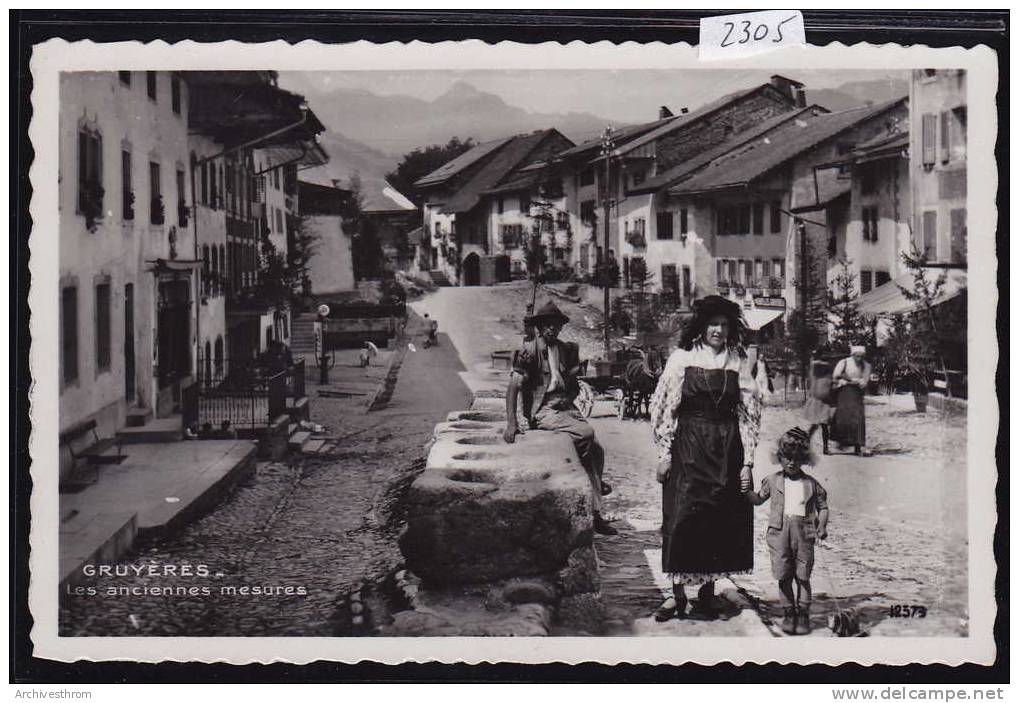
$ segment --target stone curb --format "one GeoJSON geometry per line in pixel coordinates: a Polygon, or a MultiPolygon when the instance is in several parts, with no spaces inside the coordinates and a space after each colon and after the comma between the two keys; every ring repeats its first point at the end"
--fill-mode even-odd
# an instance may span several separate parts
{"type": "Polygon", "coordinates": [[[387,404],[393,393],[400,369],[407,352],[407,346],[405,337],[402,333],[392,341],[397,347],[387,364],[386,373],[376,389],[371,393],[367,401],[365,413],[379,409],[387,404]]]}

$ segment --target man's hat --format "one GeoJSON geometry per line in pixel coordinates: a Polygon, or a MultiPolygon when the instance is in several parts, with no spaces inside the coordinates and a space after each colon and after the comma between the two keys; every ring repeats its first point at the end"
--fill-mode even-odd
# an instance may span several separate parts
{"type": "Polygon", "coordinates": [[[525,317],[524,322],[531,325],[537,325],[543,322],[550,322],[557,324],[564,325],[569,322],[569,318],[563,313],[559,309],[554,303],[548,302],[535,313],[525,317]]]}

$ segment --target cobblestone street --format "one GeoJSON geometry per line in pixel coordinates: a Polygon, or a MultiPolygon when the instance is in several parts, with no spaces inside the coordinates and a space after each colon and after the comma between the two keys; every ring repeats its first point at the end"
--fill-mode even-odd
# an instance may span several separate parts
{"type": "MultiPolygon", "coordinates": [[[[823,623],[836,606],[857,608],[863,625],[874,635],[965,635],[967,626],[966,439],[965,414],[931,410],[924,416],[913,411],[911,398],[872,397],[867,400],[868,432],[875,456],[859,457],[841,453],[823,457],[813,473],[829,491],[831,510],[830,539],[818,552],[813,581],[815,636],[831,636],[823,623]],[[889,619],[890,604],[925,606],[928,614],[922,619],[889,619]]],[[[777,586],[772,579],[764,537],[767,507],[755,510],[755,572],[718,588],[742,604],[758,603],[765,622],[755,619],[756,627],[742,615],[726,621],[656,623],[648,616],[661,601],[665,581],[660,572],[660,487],[654,479],[654,458],[647,421],[620,421],[610,403],[599,402],[591,420],[607,452],[606,478],[615,488],[606,505],[617,519],[620,536],[597,539],[610,634],[653,634],[714,636],[780,634],[767,620],[778,604],[777,586]]],[[[430,313],[450,335],[467,367],[486,363],[492,349],[513,348],[518,342],[523,308],[530,299],[530,287],[521,285],[492,288],[444,289],[414,304],[417,311],[430,313]]],[[[797,395],[791,392],[784,402],[781,393],[770,396],[764,413],[760,446],[756,458],[755,485],[773,469],[769,456],[773,441],[788,428],[802,423],[797,395]]],[[[600,335],[584,324],[596,312],[557,298],[556,303],[572,318],[562,337],[580,343],[583,357],[600,354],[600,335]]],[[[539,302],[550,296],[539,290],[539,302]]]]}
{"type": "MultiPolygon", "coordinates": [[[[392,396],[384,408],[368,413],[362,399],[315,396],[315,380],[309,379],[313,421],[324,425],[334,453],[300,457],[288,463],[260,463],[256,476],[213,511],[168,541],[143,549],[130,564],[207,564],[212,578],[112,577],[92,584],[102,587],[96,595],[66,596],[61,613],[61,635],[326,636],[342,634],[338,604],[362,584],[388,574],[402,560],[395,542],[399,525],[393,490],[419,467],[434,424],[452,410],[466,407],[470,395],[462,377],[473,368],[488,365],[490,351],[516,347],[528,287],[495,288],[443,289],[413,304],[418,313],[428,312],[440,322],[440,344],[437,348],[406,350],[392,396]],[[211,595],[105,595],[105,587],[183,586],[211,587],[211,595]],[[260,594],[223,593],[222,586],[259,586],[260,594]]],[[[841,453],[824,458],[812,473],[828,488],[832,513],[828,543],[818,553],[814,579],[816,636],[830,636],[822,621],[838,607],[855,607],[870,635],[966,634],[967,571],[964,414],[916,413],[899,398],[868,398],[868,427],[875,456],[864,458],[841,453]],[[890,619],[889,605],[926,606],[927,618],[890,619]]],[[[766,636],[779,634],[769,620],[778,603],[764,540],[767,508],[755,510],[755,571],[751,576],[720,582],[720,591],[743,607],[727,620],[654,622],[649,616],[661,599],[666,580],[660,572],[660,488],[654,479],[654,458],[647,421],[619,421],[610,402],[598,402],[592,421],[607,452],[606,478],[615,488],[606,505],[621,534],[595,540],[602,567],[602,599],[607,611],[606,633],[615,635],[766,636]]],[[[797,400],[775,394],[765,409],[755,480],[774,470],[767,456],[777,435],[800,422],[797,400]]],[[[597,352],[598,333],[579,324],[563,335],[580,342],[585,356],[597,352]]],[[[557,301],[577,321],[591,311],[557,301]]],[[[413,322],[410,336],[421,333],[420,322],[413,322]]],[[[383,379],[382,368],[364,372],[383,379]]]]}
{"type": "MultiPolygon", "coordinates": [[[[387,574],[399,563],[391,489],[418,466],[435,422],[453,409],[464,407],[468,394],[457,374],[461,369],[449,342],[425,353],[408,353],[388,408],[366,414],[362,399],[314,397],[311,420],[326,426],[326,437],[335,438],[338,448],[334,454],[300,458],[288,463],[259,463],[257,475],[219,507],[168,541],[142,550],[129,564],[140,567],[154,564],[207,564],[212,578],[154,578],[142,575],[108,578],[90,584],[102,587],[96,596],[67,596],[60,617],[61,635],[322,636],[336,635],[343,624],[336,622],[338,602],[363,583],[387,574]],[[209,587],[212,595],[104,595],[107,586],[126,588],[177,586],[209,587]],[[222,586],[259,586],[273,595],[222,595],[222,586]],[[303,588],[306,593],[276,594],[278,588],[303,588]]],[[[314,395],[315,381],[309,380],[309,392],[314,395]]]]}

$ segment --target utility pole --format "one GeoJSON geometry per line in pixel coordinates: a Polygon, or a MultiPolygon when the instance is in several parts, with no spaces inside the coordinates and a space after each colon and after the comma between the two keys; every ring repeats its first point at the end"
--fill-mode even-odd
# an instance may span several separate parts
{"type": "Polygon", "coordinates": [[[604,242],[603,251],[603,281],[604,285],[603,298],[604,355],[606,362],[610,362],[611,346],[610,315],[611,311],[610,281],[611,269],[609,262],[610,243],[610,213],[611,153],[615,146],[610,127],[606,127],[602,135],[602,146],[601,151],[605,160],[605,173],[603,195],[604,242]]]}

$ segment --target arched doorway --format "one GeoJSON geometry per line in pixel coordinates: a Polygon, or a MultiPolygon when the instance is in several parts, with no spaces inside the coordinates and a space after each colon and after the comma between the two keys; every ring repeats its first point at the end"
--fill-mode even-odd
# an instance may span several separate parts
{"type": "Polygon", "coordinates": [[[477,254],[472,252],[466,256],[463,262],[463,285],[468,286],[476,286],[480,285],[480,258],[477,254]]]}
{"type": "Polygon", "coordinates": [[[511,264],[510,257],[506,255],[499,255],[495,257],[495,280],[501,283],[511,281],[511,264]]]}

